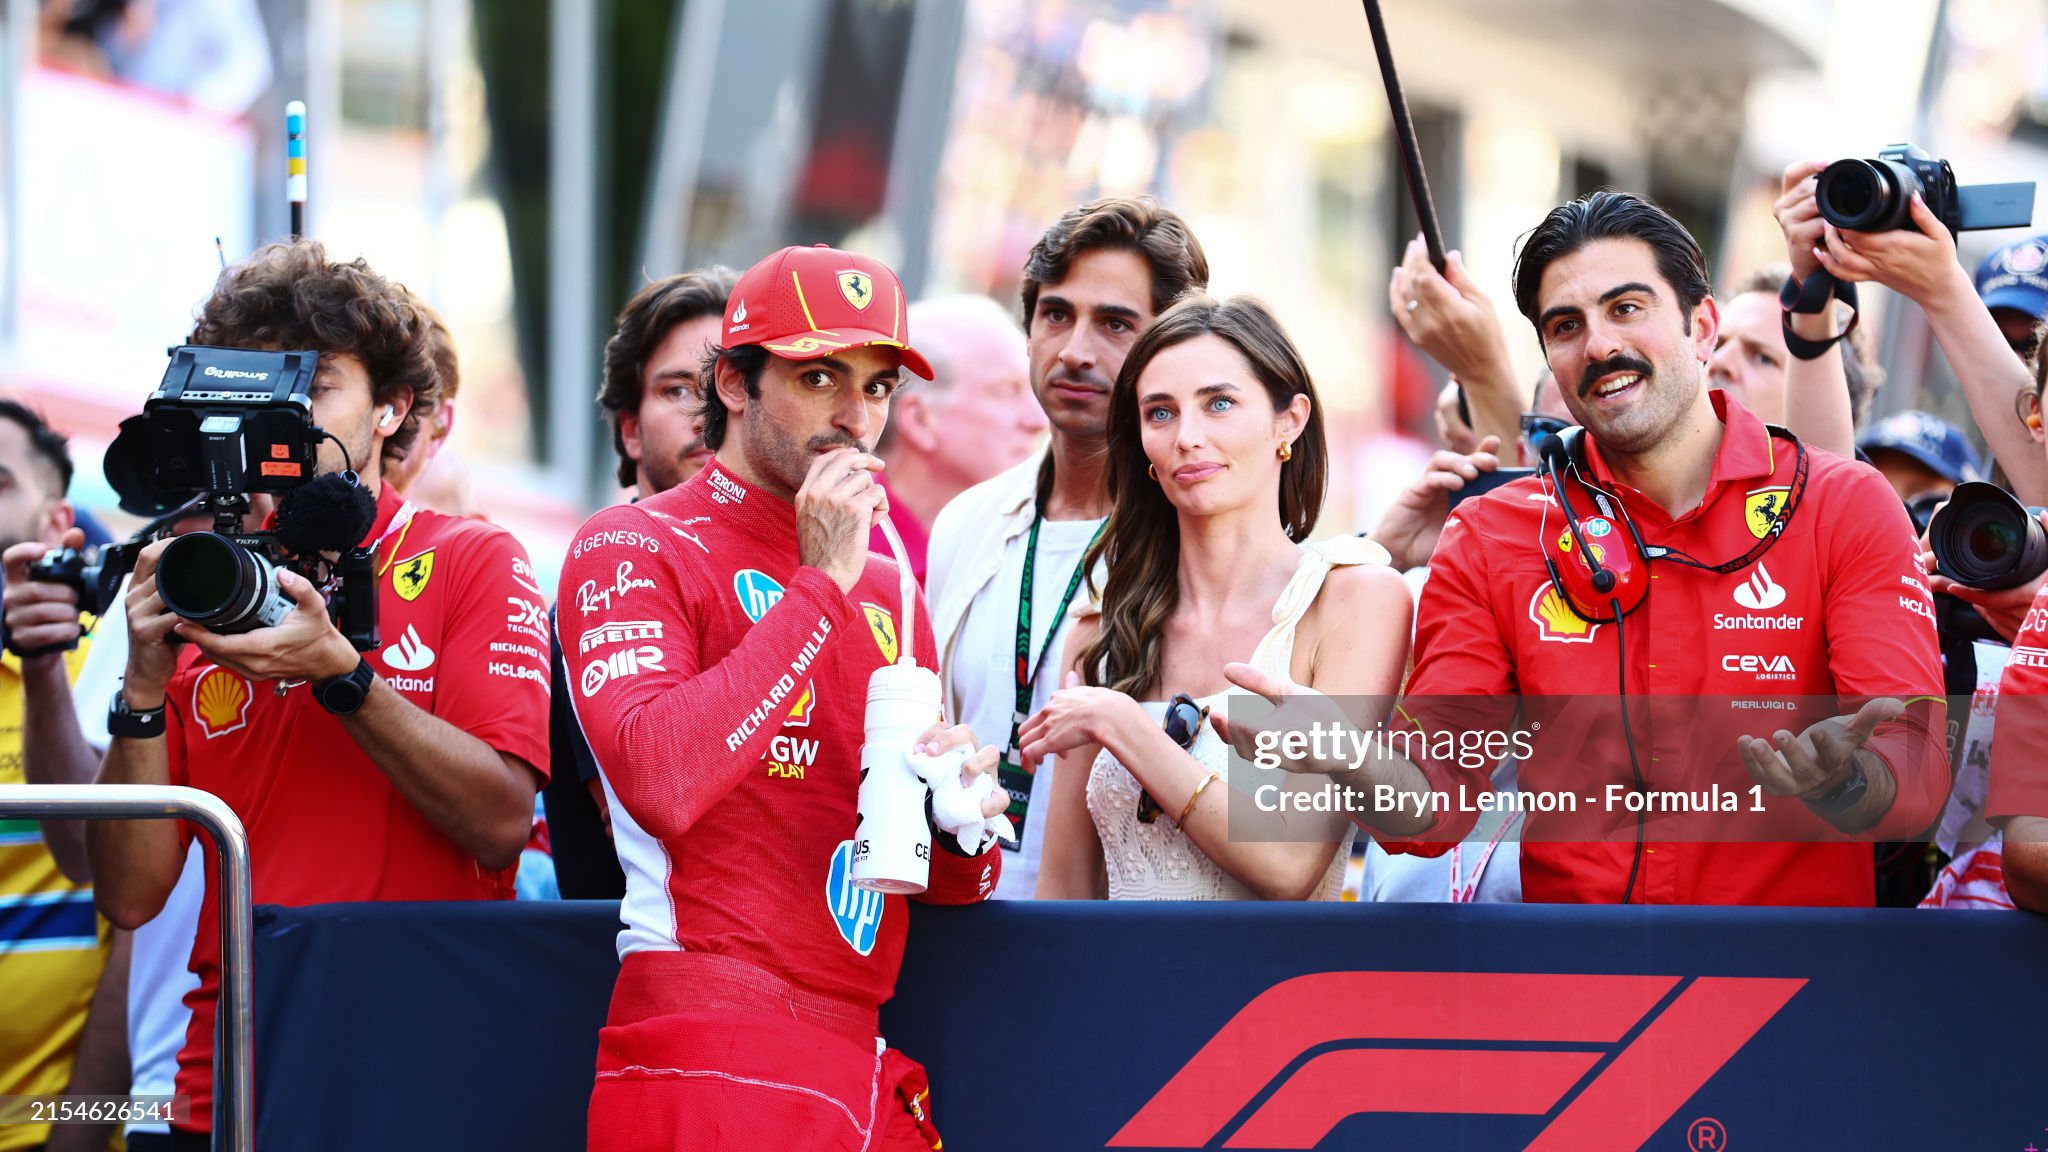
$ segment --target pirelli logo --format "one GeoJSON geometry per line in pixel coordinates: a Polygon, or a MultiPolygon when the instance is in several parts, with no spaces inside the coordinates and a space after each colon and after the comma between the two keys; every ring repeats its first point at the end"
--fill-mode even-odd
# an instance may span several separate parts
{"type": "Polygon", "coordinates": [[[579,642],[579,655],[587,654],[598,648],[619,643],[662,638],[662,624],[658,621],[618,621],[600,625],[585,632],[579,642]]]}
{"type": "Polygon", "coordinates": [[[2021,646],[2011,649],[2007,665],[2012,666],[2039,669],[2048,669],[2048,648],[2032,646],[2021,646]]]}
{"type": "Polygon", "coordinates": [[[1551,1117],[1527,1148],[1549,1152],[1639,1148],[1805,986],[1804,979],[1570,974],[1348,971],[1300,976],[1269,987],[1239,1011],[1108,1141],[1109,1148],[1206,1148],[1228,1132],[1225,1148],[1312,1149],[1349,1115],[1423,1112],[1551,1117]]]}

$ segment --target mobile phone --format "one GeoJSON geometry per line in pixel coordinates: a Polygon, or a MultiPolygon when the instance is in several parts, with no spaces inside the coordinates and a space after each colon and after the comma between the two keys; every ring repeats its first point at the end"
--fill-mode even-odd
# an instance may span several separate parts
{"type": "Polygon", "coordinates": [[[1499,468],[1489,473],[1483,471],[1475,479],[1467,480],[1463,488],[1449,493],[1449,507],[1455,509],[1462,501],[1478,496],[1515,480],[1536,474],[1533,468],[1499,468]]]}

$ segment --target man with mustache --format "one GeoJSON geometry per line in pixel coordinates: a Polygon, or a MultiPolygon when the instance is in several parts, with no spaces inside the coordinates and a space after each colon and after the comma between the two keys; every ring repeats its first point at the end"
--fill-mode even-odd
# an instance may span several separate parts
{"type": "Polygon", "coordinates": [[[1076,597],[1085,594],[1080,563],[1109,511],[1102,456],[1106,441],[1110,388],[1139,334],[1183,292],[1207,287],[1208,267],[1200,244],[1181,218],[1148,197],[1113,197],[1081,205],[1064,214],[1035,244],[1024,267],[1021,295],[1032,388],[1050,426],[1049,444],[1022,463],[963,492],[941,511],[932,528],[927,572],[949,705],[955,715],[990,740],[1007,734],[1001,777],[1012,801],[1008,813],[1019,837],[995,896],[1029,899],[1035,887],[1045,821],[1030,814],[1034,798],[1048,795],[1054,758],[1029,766],[1017,754],[1016,730],[1058,688],[1056,668],[1076,597]]]}
{"type": "MultiPolygon", "coordinates": [[[[1721,323],[1697,242],[1663,209],[1632,195],[1604,191],[1554,209],[1520,251],[1514,298],[1535,329],[1583,437],[1563,473],[1579,531],[1571,534],[1548,477],[1523,478],[1461,505],[1445,526],[1418,609],[1416,660],[1402,712],[1424,731],[1456,727],[1452,706],[1473,714],[1511,698],[1606,694],[1606,705],[1569,757],[1543,753],[1556,732],[1549,722],[1521,766],[1521,789],[1602,794],[1615,782],[1631,794],[1717,787],[1769,805],[1770,816],[1737,816],[1711,826],[1717,834],[1673,844],[1627,814],[1601,823],[1602,843],[1569,842],[1587,825],[1531,814],[1520,857],[1525,901],[1871,905],[1875,896],[1870,839],[1904,838],[1927,826],[1948,788],[1933,607],[1903,507],[1873,468],[1809,447],[1801,450],[1706,380],[1721,323]],[[1841,716],[1780,726],[1729,701],[1839,696],[1841,716]],[[1571,592],[1594,580],[1589,548],[1614,566],[1630,555],[1646,592],[1638,603],[1571,592]],[[1681,719],[1672,703],[1631,703],[1630,745],[1612,694],[1687,698],[1681,719]],[[1651,558],[1633,554],[1638,532],[1651,558]]],[[[1424,755],[1416,762],[1383,762],[1347,781],[1355,795],[1366,778],[1412,794],[1485,790],[1489,768],[1424,755]]],[[[1475,816],[1439,809],[1426,815],[1373,809],[1360,819],[1392,850],[1430,850],[1461,838],[1475,816]]]]}
{"type": "MultiPolygon", "coordinates": [[[[872,451],[904,368],[929,376],[930,366],[913,348],[897,277],[874,259],[822,246],[785,248],[757,264],[734,285],[717,346],[702,363],[704,438],[716,457],[678,488],[597,513],[570,546],[558,597],[557,636],[570,673],[567,684],[609,800],[615,841],[626,875],[620,972],[600,1046],[589,1128],[592,1150],[714,1148],[935,1149],[923,1069],[877,1037],[877,1007],[891,995],[906,937],[904,898],[853,888],[850,877],[862,815],[856,811],[870,676],[897,658],[904,625],[897,563],[868,552],[869,532],[888,506],[872,451]]],[[[973,903],[992,892],[1001,864],[983,824],[1005,806],[991,780],[977,819],[932,836],[927,903],[973,903]]],[[[968,728],[935,725],[915,741],[920,752],[974,744],[968,728]]],[[[922,603],[916,603],[915,653],[922,668],[937,666],[922,603]]],[[[959,769],[963,786],[994,771],[996,749],[982,748],[959,769]]]]}
{"type": "MultiPolygon", "coordinates": [[[[604,349],[603,374],[596,400],[611,426],[619,482],[637,501],[686,483],[713,457],[703,435],[701,371],[707,354],[717,346],[721,323],[738,273],[717,265],[665,277],[647,284],[627,302],[604,349]]],[[[550,719],[550,749],[555,769],[544,794],[552,861],[560,894],[565,899],[620,899],[626,884],[610,838],[609,813],[589,746],[576,722],[560,645],[550,655],[554,671],[550,719]]]]}

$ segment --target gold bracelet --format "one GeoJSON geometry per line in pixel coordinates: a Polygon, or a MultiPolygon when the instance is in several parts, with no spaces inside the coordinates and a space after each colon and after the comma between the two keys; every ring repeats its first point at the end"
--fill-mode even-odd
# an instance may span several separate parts
{"type": "Polygon", "coordinates": [[[1219,778],[1221,770],[1212,770],[1207,776],[1194,790],[1175,824],[1176,829],[1183,829],[1187,820],[1191,815],[1199,798],[1207,787],[1219,778]]]}

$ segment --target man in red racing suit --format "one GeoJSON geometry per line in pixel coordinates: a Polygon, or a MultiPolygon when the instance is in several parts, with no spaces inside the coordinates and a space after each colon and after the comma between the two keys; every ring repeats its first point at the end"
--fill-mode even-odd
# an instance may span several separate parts
{"type": "MultiPolygon", "coordinates": [[[[897,565],[866,551],[870,528],[885,503],[872,454],[901,367],[927,371],[908,341],[898,281],[877,261],[823,247],[784,249],[747,272],[732,293],[708,390],[705,437],[718,456],[684,486],[594,515],[572,544],[560,585],[557,625],[577,714],[599,766],[627,884],[619,943],[622,965],[600,1046],[588,1141],[594,1149],[936,1149],[922,1069],[877,1038],[876,1010],[892,993],[906,934],[904,899],[853,888],[851,874],[866,688],[873,670],[896,659],[902,621],[897,565]]],[[[934,830],[927,902],[964,904],[988,897],[998,877],[1000,852],[934,830]]],[[[932,749],[972,742],[966,728],[934,729],[923,740],[932,749]]],[[[937,662],[929,627],[913,629],[919,664],[937,662]]],[[[961,771],[968,779],[994,770],[993,749],[982,749],[961,771]]],[[[984,816],[999,814],[1006,799],[999,788],[984,801],[984,816]]]]}

